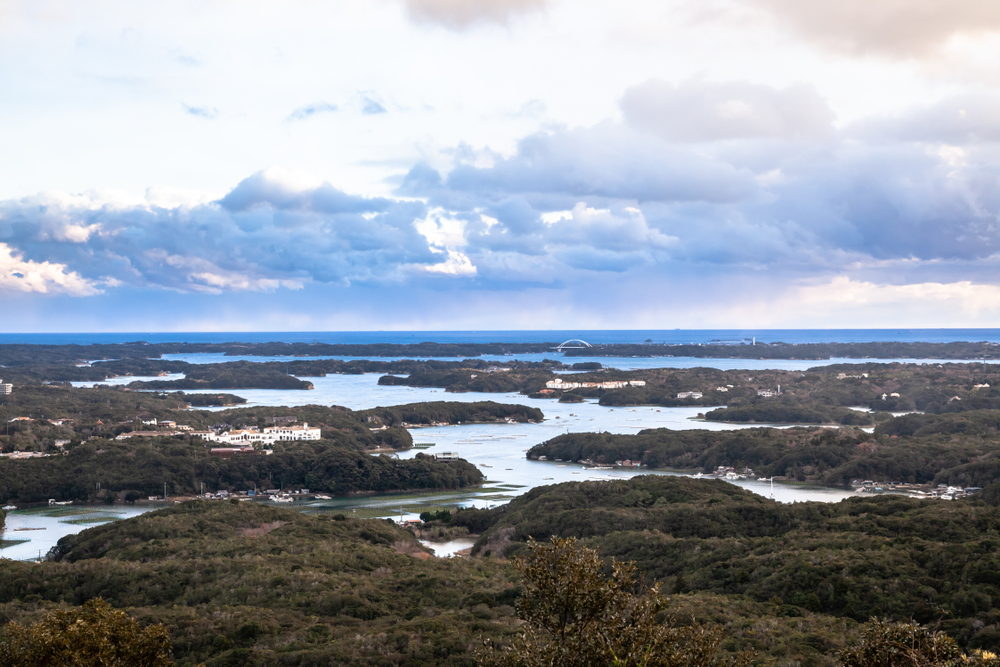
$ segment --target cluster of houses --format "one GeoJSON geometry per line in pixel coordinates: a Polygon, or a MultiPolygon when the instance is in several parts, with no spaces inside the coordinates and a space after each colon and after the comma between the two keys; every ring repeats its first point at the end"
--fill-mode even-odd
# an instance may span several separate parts
{"type": "Polygon", "coordinates": [[[953,500],[970,496],[982,490],[981,487],[958,487],[941,484],[934,488],[925,490],[915,487],[919,485],[896,482],[878,482],[871,480],[852,480],[851,485],[856,492],[874,494],[907,492],[910,498],[927,499],[953,500]]]}
{"type": "Polygon", "coordinates": [[[711,477],[725,479],[731,481],[736,480],[740,480],[757,477],[752,468],[746,467],[739,470],[731,466],[719,466],[708,475],[699,472],[692,476],[695,478],[706,478],[711,477]]]}
{"type": "Polygon", "coordinates": [[[7,453],[0,453],[0,457],[14,459],[21,459],[38,458],[50,456],[50,455],[42,452],[28,451],[23,452],[15,450],[15,451],[7,453]]]}
{"type": "MultiPolygon", "coordinates": [[[[267,445],[282,441],[321,440],[321,429],[317,427],[309,427],[308,423],[281,425],[266,427],[262,430],[250,428],[246,429],[234,429],[222,432],[210,431],[195,431],[185,425],[179,425],[170,420],[143,420],[143,425],[151,425],[183,432],[187,435],[196,436],[208,441],[233,446],[212,449],[212,454],[227,458],[237,453],[247,452],[270,453],[270,450],[255,450],[255,445],[267,445]]],[[[131,431],[116,436],[116,440],[125,440],[135,437],[156,437],[167,435],[161,430],[154,431],[131,431]]]]}
{"type": "Polygon", "coordinates": [[[262,430],[254,429],[236,429],[221,433],[193,431],[189,434],[214,442],[242,447],[257,444],[271,444],[281,441],[294,441],[317,440],[321,439],[321,429],[317,427],[309,427],[307,422],[300,425],[286,425],[266,427],[262,430]]]}
{"type": "MultiPolygon", "coordinates": [[[[680,392],[676,394],[676,398],[681,399],[701,399],[704,394],[700,391],[688,391],[684,392],[680,392]]],[[[727,385],[725,386],[718,386],[713,390],[717,392],[728,392],[734,385],[727,385]]]]}
{"type": "Polygon", "coordinates": [[[546,383],[546,388],[552,390],[568,390],[582,388],[615,389],[621,389],[629,386],[636,387],[644,387],[647,383],[641,380],[623,381],[589,382],[565,382],[560,377],[546,383]]]}

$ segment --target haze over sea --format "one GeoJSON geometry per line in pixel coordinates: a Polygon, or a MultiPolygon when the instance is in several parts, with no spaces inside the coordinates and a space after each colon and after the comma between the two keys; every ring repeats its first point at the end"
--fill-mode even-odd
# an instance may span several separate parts
{"type": "Polygon", "coordinates": [[[993,328],[935,329],[690,329],[654,330],[511,330],[455,331],[231,332],[153,332],[55,333],[0,333],[0,344],[109,344],[142,341],[150,343],[216,343],[235,342],[258,343],[268,342],[346,344],[409,344],[423,342],[451,343],[519,343],[560,342],[578,337],[592,344],[633,344],[651,341],[657,344],[706,344],[716,342],[749,342],[754,339],[759,343],[783,342],[791,344],[873,342],[1000,342],[1000,329],[993,328]]]}

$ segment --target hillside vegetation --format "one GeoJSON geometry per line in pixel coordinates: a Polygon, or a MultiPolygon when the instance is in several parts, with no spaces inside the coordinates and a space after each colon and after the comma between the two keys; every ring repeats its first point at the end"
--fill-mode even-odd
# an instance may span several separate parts
{"type": "Polygon", "coordinates": [[[659,476],[640,476],[627,481],[568,483],[538,488],[495,510],[463,510],[452,522],[485,531],[475,545],[475,552],[494,556],[521,553],[528,538],[544,536],[577,537],[604,555],[635,561],[650,581],[661,581],[677,592],[695,591],[744,596],[759,603],[772,602],[783,605],[781,613],[799,617],[813,612],[862,622],[871,617],[932,622],[944,612],[942,627],[964,645],[995,650],[1000,644],[1000,509],[980,501],[923,502],[896,496],[848,499],[839,503],[777,503],[723,482],[659,476]]]}

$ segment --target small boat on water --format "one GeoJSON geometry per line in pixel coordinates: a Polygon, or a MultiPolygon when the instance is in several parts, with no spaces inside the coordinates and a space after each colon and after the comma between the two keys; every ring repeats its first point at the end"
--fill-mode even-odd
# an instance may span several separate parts
{"type": "Polygon", "coordinates": [[[295,500],[289,496],[275,496],[271,498],[272,501],[282,503],[290,503],[295,500]]]}
{"type": "Polygon", "coordinates": [[[324,495],[317,495],[313,498],[320,500],[332,500],[332,497],[324,495]]]}
{"type": "Polygon", "coordinates": [[[17,509],[17,507],[13,505],[7,505],[0,508],[1,509],[5,511],[12,511],[17,509]]]}

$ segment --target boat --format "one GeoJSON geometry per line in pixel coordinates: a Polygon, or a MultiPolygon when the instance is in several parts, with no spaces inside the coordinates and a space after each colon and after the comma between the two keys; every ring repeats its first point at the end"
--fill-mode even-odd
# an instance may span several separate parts
{"type": "Polygon", "coordinates": [[[332,497],[324,495],[317,495],[313,497],[316,499],[323,500],[332,500],[332,497]]]}
{"type": "Polygon", "coordinates": [[[7,505],[0,508],[1,509],[5,511],[12,511],[17,509],[17,507],[13,505],[7,505]]]}
{"type": "Polygon", "coordinates": [[[294,502],[294,499],[289,496],[275,496],[270,499],[275,502],[285,503],[289,503],[294,502]]]}

